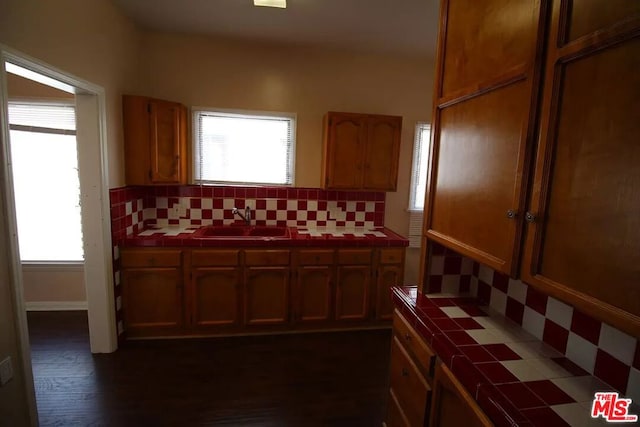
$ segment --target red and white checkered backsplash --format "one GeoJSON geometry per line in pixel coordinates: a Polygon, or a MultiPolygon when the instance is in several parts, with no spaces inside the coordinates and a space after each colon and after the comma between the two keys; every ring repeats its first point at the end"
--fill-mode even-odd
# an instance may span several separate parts
{"type": "Polygon", "coordinates": [[[566,304],[533,288],[520,280],[515,280],[432,242],[433,248],[428,270],[427,292],[444,292],[449,293],[470,292],[484,303],[521,326],[525,330],[554,348],[589,373],[599,378],[635,401],[640,403],[640,346],[637,339],[566,304]]]}

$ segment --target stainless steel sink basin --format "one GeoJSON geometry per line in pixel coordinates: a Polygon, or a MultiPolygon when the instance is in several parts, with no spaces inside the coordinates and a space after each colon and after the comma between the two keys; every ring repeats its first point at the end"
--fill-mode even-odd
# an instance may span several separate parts
{"type": "Polygon", "coordinates": [[[289,237],[289,231],[287,227],[269,226],[205,226],[196,231],[194,237],[205,238],[248,238],[246,239],[265,237],[289,237]]]}

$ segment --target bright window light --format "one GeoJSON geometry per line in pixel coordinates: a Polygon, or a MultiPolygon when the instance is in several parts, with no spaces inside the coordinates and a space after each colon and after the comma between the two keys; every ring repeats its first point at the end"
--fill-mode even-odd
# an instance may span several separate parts
{"type": "Polygon", "coordinates": [[[65,105],[21,104],[9,103],[9,111],[11,156],[20,254],[22,261],[44,262],[51,261],[82,261],[84,257],[83,253],[77,151],[75,131],[75,110],[73,106],[65,105]]]}
{"type": "Polygon", "coordinates": [[[254,5],[257,6],[273,7],[278,8],[286,8],[286,0],[254,0],[254,5]]]}
{"type": "Polygon", "coordinates": [[[428,155],[430,138],[430,125],[425,123],[418,123],[416,127],[416,134],[414,147],[411,186],[410,203],[409,210],[414,211],[422,211],[424,208],[424,203],[426,188],[428,155]]]}
{"type": "Polygon", "coordinates": [[[248,184],[292,185],[294,176],[295,120],[292,115],[280,115],[276,116],[259,113],[230,113],[211,111],[194,111],[194,180],[199,183],[248,184]]]}

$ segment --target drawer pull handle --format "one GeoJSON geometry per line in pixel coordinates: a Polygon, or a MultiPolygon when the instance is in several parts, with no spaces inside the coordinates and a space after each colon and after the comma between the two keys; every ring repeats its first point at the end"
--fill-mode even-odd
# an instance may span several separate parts
{"type": "Polygon", "coordinates": [[[406,368],[402,368],[401,375],[404,377],[408,377],[409,375],[409,373],[407,369],[406,368]]]}
{"type": "Polygon", "coordinates": [[[409,333],[405,333],[405,337],[404,335],[406,341],[410,341],[411,339],[411,337],[409,333]]]}

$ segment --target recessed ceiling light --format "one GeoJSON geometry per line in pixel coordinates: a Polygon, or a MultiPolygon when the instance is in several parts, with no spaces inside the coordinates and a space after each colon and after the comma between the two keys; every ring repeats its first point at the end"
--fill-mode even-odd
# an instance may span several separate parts
{"type": "Polygon", "coordinates": [[[286,0],[254,0],[254,5],[257,6],[273,7],[278,8],[286,8],[286,0]]]}

